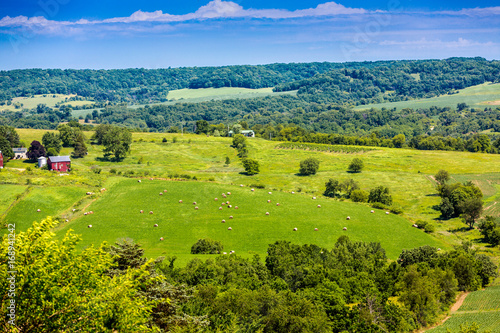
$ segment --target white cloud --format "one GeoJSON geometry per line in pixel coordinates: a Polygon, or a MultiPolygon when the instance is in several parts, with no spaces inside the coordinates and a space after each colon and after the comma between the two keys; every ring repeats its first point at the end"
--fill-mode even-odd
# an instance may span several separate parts
{"type": "Polygon", "coordinates": [[[434,40],[427,40],[426,38],[422,38],[418,40],[395,41],[393,40],[388,40],[378,43],[383,46],[400,46],[404,48],[412,48],[423,49],[430,48],[437,49],[448,48],[446,49],[453,48],[457,49],[459,48],[482,47],[489,47],[494,46],[497,44],[492,42],[487,42],[483,43],[462,38],[458,38],[457,40],[447,41],[443,41],[438,39],[434,40]]]}
{"type": "Polygon", "coordinates": [[[436,14],[454,15],[459,16],[495,16],[500,15],[500,6],[494,6],[496,7],[492,7],[480,8],[479,7],[473,8],[465,8],[458,11],[444,11],[436,12],[436,14]]]}

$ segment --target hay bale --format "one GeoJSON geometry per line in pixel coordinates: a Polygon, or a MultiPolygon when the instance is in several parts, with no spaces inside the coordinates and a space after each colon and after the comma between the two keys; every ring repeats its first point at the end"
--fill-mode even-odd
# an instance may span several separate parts
{"type": "Polygon", "coordinates": [[[418,225],[417,224],[413,224],[412,227],[418,228],[418,225]]]}
{"type": "Polygon", "coordinates": [[[193,205],[196,205],[198,203],[194,202],[193,201],[193,205]]]}
{"type": "Polygon", "coordinates": [[[271,203],[271,200],[267,200],[268,203],[271,203]]]}
{"type": "Polygon", "coordinates": [[[222,210],[224,208],[220,207],[219,206],[219,210],[222,210]]]}
{"type": "Polygon", "coordinates": [[[198,210],[199,209],[197,205],[195,208],[195,210],[198,210]]]}
{"type": "Polygon", "coordinates": [[[167,192],[167,189],[166,189],[162,192],[167,192]]]}
{"type": "Polygon", "coordinates": [[[230,219],[233,219],[233,216],[229,216],[230,219]]]}
{"type": "Polygon", "coordinates": [[[266,215],[269,215],[269,212],[266,212],[266,215]]]}
{"type": "Polygon", "coordinates": [[[220,222],[222,223],[225,223],[226,221],[224,219],[220,222]]]}
{"type": "Polygon", "coordinates": [[[154,224],[154,227],[158,227],[158,224],[154,224]]]}
{"type": "Polygon", "coordinates": [[[163,195],[163,192],[160,192],[159,195],[163,195]]]}
{"type": "Polygon", "coordinates": [[[153,211],[150,211],[149,214],[153,214],[153,211]]]}
{"type": "Polygon", "coordinates": [[[298,229],[296,228],[294,228],[293,231],[298,231],[298,229]]]}
{"type": "Polygon", "coordinates": [[[140,210],[141,215],[143,212],[143,210],[140,210]]]}
{"type": "Polygon", "coordinates": [[[160,241],[163,241],[165,239],[162,237],[160,237],[160,241]]]}
{"type": "Polygon", "coordinates": [[[437,251],[441,251],[441,248],[437,248],[437,251]]]}
{"type": "Polygon", "coordinates": [[[218,198],[213,199],[216,201],[218,201],[218,198]]]}
{"type": "Polygon", "coordinates": [[[84,212],[85,217],[88,213],[86,212],[84,212]]]}
{"type": "Polygon", "coordinates": [[[139,183],[141,183],[141,180],[138,180],[139,183]]]}
{"type": "Polygon", "coordinates": [[[230,228],[229,226],[228,230],[232,230],[231,226],[230,228]]]}
{"type": "Polygon", "coordinates": [[[227,195],[231,195],[231,192],[227,192],[227,195]]]}
{"type": "Polygon", "coordinates": [[[153,178],[150,178],[150,180],[153,180],[153,178]]]}
{"type": "Polygon", "coordinates": [[[317,205],[317,208],[321,208],[321,205],[317,205]]]}
{"type": "Polygon", "coordinates": [[[312,197],[313,200],[316,200],[316,197],[312,197]]]}
{"type": "Polygon", "coordinates": [[[347,227],[344,227],[343,230],[346,231],[347,229],[347,227]]]}
{"type": "Polygon", "coordinates": [[[347,215],[346,220],[350,220],[351,219],[349,215],[348,217],[347,215]]]}
{"type": "Polygon", "coordinates": [[[318,231],[320,229],[316,228],[315,227],[314,231],[318,231]]]}
{"type": "Polygon", "coordinates": [[[295,192],[293,191],[290,193],[295,194],[295,192]]]}
{"type": "Polygon", "coordinates": [[[222,207],[223,206],[227,204],[224,202],[221,203],[222,207]]]}
{"type": "Polygon", "coordinates": [[[273,194],[271,193],[273,192],[268,192],[269,195],[273,194]]]}
{"type": "Polygon", "coordinates": [[[228,205],[228,208],[232,208],[232,205],[228,205]]]}
{"type": "Polygon", "coordinates": [[[72,209],[73,212],[77,211],[75,210],[77,209],[72,209]]]}
{"type": "Polygon", "coordinates": [[[223,252],[224,255],[227,255],[227,252],[223,252]]]}
{"type": "Polygon", "coordinates": [[[371,210],[370,213],[374,213],[374,210],[371,210]]]}
{"type": "Polygon", "coordinates": [[[243,187],[245,185],[241,184],[240,183],[240,187],[243,187]]]}
{"type": "Polygon", "coordinates": [[[386,215],[389,215],[389,212],[387,210],[386,215]]]}
{"type": "Polygon", "coordinates": [[[251,190],[252,192],[255,191],[253,188],[251,190]]]}
{"type": "Polygon", "coordinates": [[[184,201],[180,200],[179,199],[179,203],[182,203],[184,201]]]}
{"type": "Polygon", "coordinates": [[[233,207],[236,209],[238,209],[238,206],[233,207]]]}
{"type": "Polygon", "coordinates": [[[92,228],[92,225],[88,225],[88,228],[92,228]]]}
{"type": "Polygon", "coordinates": [[[37,212],[41,212],[41,209],[37,209],[37,212]]]}
{"type": "Polygon", "coordinates": [[[280,203],[277,203],[276,206],[280,206],[280,203]]]}

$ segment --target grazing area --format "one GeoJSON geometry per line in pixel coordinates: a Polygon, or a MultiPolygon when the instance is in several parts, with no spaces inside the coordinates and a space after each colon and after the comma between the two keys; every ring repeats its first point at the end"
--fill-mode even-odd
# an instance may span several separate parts
{"type": "Polygon", "coordinates": [[[313,200],[312,195],[274,191],[270,194],[264,189],[251,190],[248,186],[223,185],[188,181],[181,182],[143,179],[140,184],[136,179],[123,179],[108,187],[98,200],[86,207],[85,212],[92,211],[91,215],[75,214],[69,223],[63,224],[57,229],[60,236],[70,229],[83,236],[82,246],[104,242],[113,243],[123,238],[131,238],[143,246],[148,257],[156,257],[162,255],[175,255],[184,263],[191,258],[190,248],[199,239],[205,237],[220,241],[228,251],[233,250],[239,255],[249,257],[253,254],[264,256],[267,245],[276,240],[288,240],[295,244],[316,244],[330,249],[340,235],[348,235],[353,241],[380,242],[387,252],[389,258],[396,259],[403,248],[412,248],[427,244],[438,247],[447,246],[420,230],[413,228],[407,220],[394,214],[387,215],[380,209],[371,214],[369,206],[320,198],[313,200]],[[222,193],[232,193],[223,198],[222,193]],[[348,227],[348,232],[343,231],[343,227],[348,227]],[[350,220],[346,222],[346,216],[350,216],[350,220]],[[228,226],[233,230],[228,233],[228,226]],[[299,232],[292,232],[295,227],[299,232]]]}

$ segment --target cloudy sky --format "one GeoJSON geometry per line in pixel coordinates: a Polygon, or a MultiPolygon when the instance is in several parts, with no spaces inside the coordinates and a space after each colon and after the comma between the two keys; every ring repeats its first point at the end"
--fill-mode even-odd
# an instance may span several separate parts
{"type": "Polygon", "coordinates": [[[339,0],[339,2],[282,0],[186,0],[182,1],[74,0],[0,0],[0,69],[33,68],[152,68],[194,66],[207,66],[323,61],[339,62],[373,60],[446,58],[456,56],[480,56],[489,59],[500,59],[500,6],[498,1],[372,0],[339,0]]]}

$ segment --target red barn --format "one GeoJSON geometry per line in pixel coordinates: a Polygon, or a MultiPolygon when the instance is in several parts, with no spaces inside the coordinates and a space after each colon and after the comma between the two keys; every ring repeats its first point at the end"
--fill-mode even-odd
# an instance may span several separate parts
{"type": "Polygon", "coordinates": [[[61,172],[66,172],[71,170],[71,161],[69,157],[70,156],[50,156],[47,160],[47,162],[49,170],[53,170],[61,172]]]}
{"type": "Polygon", "coordinates": [[[0,152],[0,169],[4,168],[3,167],[3,156],[1,150],[0,152]]]}

